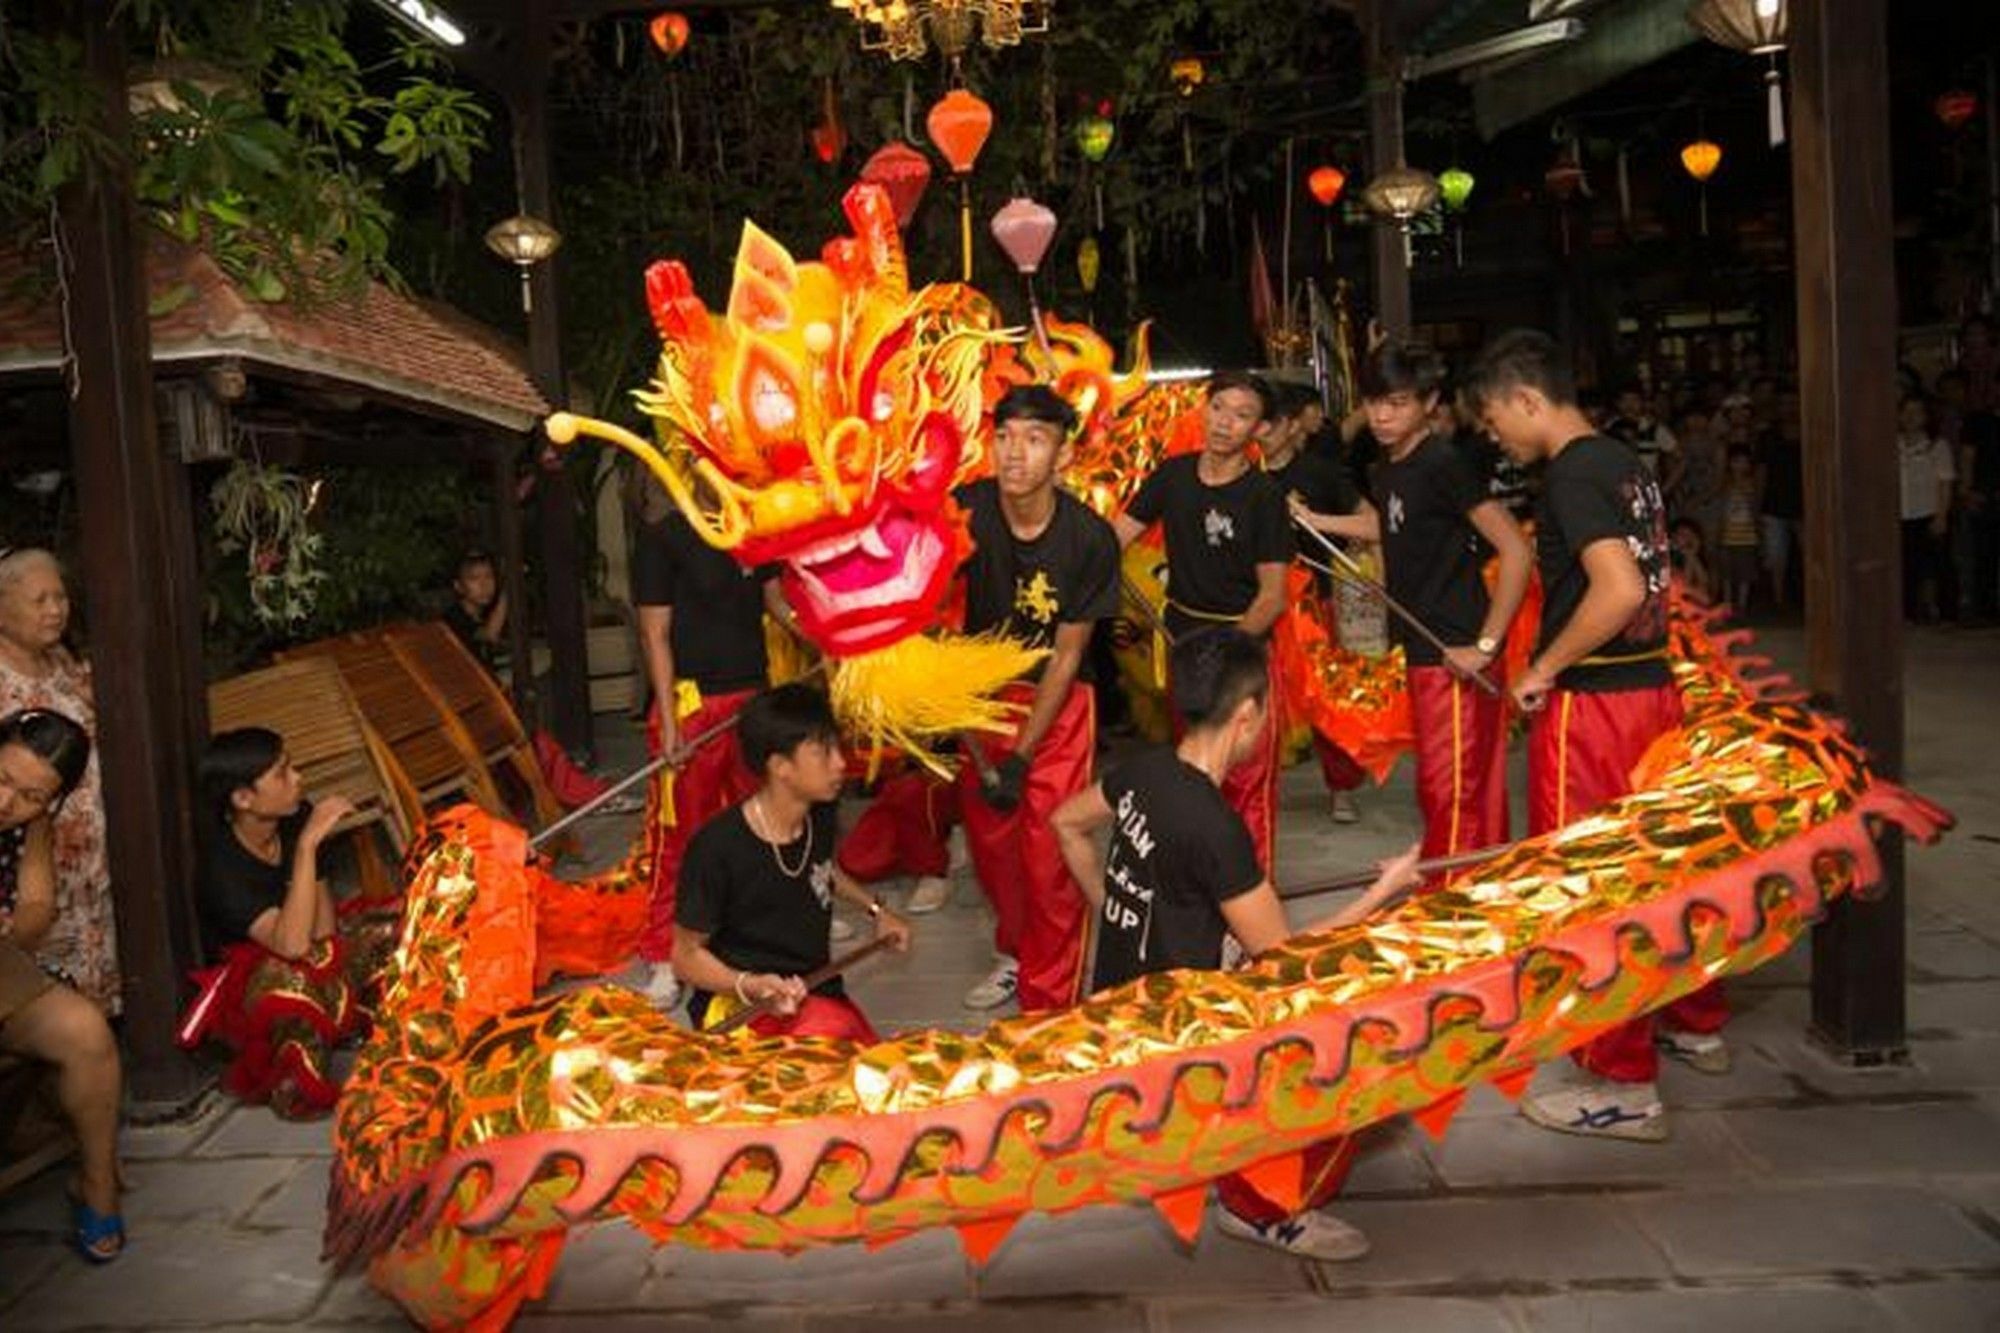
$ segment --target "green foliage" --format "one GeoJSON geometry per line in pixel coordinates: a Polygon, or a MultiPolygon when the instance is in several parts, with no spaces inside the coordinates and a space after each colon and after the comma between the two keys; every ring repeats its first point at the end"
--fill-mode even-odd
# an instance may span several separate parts
{"type": "Polygon", "coordinates": [[[390,58],[365,69],[347,45],[348,7],[342,0],[146,0],[123,9],[135,73],[150,68],[167,79],[171,95],[132,115],[129,143],[114,143],[105,132],[75,42],[15,25],[0,26],[0,83],[18,86],[0,97],[0,213],[39,218],[57,188],[121,153],[130,157],[140,206],[162,229],[204,247],[260,300],[309,299],[349,292],[371,277],[393,277],[388,251],[395,218],[384,198],[377,164],[395,175],[428,170],[433,185],[468,179],[491,116],[473,95],[443,79],[437,54],[400,37],[390,58]]]}

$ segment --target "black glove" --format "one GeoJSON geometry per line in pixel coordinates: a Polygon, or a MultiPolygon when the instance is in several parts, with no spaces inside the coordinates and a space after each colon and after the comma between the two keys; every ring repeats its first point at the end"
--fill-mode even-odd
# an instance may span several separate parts
{"type": "Polygon", "coordinates": [[[1011,812],[1019,806],[1024,796],[1029,766],[1027,758],[1016,751],[1007,755],[994,764],[990,779],[982,784],[982,796],[989,806],[1002,813],[1011,812]]]}

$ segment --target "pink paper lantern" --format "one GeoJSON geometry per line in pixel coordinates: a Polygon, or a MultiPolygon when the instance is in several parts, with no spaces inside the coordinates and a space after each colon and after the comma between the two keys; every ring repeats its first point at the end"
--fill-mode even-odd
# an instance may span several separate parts
{"type": "Polygon", "coordinates": [[[1023,276],[1034,274],[1050,246],[1057,228],[1057,219],[1052,210],[1026,197],[1019,197],[1011,200],[996,213],[991,222],[991,229],[997,241],[1023,276]]]}

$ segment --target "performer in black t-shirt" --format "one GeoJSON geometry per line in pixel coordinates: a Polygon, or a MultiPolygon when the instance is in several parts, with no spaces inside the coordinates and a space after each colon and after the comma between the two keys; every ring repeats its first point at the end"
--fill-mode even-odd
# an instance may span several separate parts
{"type": "MultiPolygon", "coordinates": [[[[1127,546],[1157,522],[1163,530],[1167,560],[1166,630],[1178,639],[1201,629],[1228,626],[1261,638],[1284,610],[1286,573],[1294,548],[1282,494],[1253,462],[1247,450],[1271,411],[1271,388],[1261,379],[1245,372],[1223,372],[1209,381],[1203,449],[1165,460],[1147,479],[1114,524],[1121,546],[1127,546]]],[[[1250,827],[1261,864],[1269,869],[1275,833],[1278,740],[1275,724],[1224,782],[1224,796],[1250,827]]]]}
{"type": "MultiPolygon", "coordinates": [[[[1538,332],[1520,330],[1501,335],[1479,356],[1466,393],[1501,446],[1522,463],[1546,463],[1536,536],[1545,603],[1536,657],[1512,689],[1517,704],[1534,715],[1530,739],[1529,832],[1539,834],[1575,821],[1595,807],[1630,792],[1630,772],[1653,740],[1680,724],[1681,705],[1667,659],[1670,559],[1663,503],[1656,479],[1627,445],[1595,433],[1579,408],[1569,358],[1552,339],[1538,332]]],[[[1719,988],[1711,987],[1634,1021],[1579,1048],[1575,1057],[1595,1081],[1523,1099],[1523,1112],[1538,1123],[1568,1132],[1650,1140],[1666,1138],[1666,1117],[1655,1086],[1659,1046],[1700,1069],[1727,1069],[1727,1049],[1718,1033],[1728,1014],[1719,988]]]]}
{"type": "Polygon", "coordinates": [[[699,1027],[722,1016],[721,996],[742,1004],[771,1000],[772,1010],[749,1024],[760,1035],[832,1036],[874,1042],[875,1031],[835,977],[808,993],[802,978],[828,963],[833,900],[837,897],[867,912],[899,949],[908,947],[908,926],[835,866],[836,804],[846,771],[835,720],[825,694],[796,682],[759,693],[743,706],[736,729],[743,759],[760,778],[750,797],[715,816],[695,832],[680,863],[673,952],[674,971],[694,990],[690,1013],[699,1027]]]}
{"type": "Polygon", "coordinates": [[[277,732],[245,727],[213,737],[198,772],[206,813],[198,896],[205,949],[216,968],[203,977],[204,998],[196,1004],[209,1030],[235,1053],[223,1084],[245,1102],[266,1103],[285,1118],[315,1118],[329,1113],[339,1090],[327,1063],[331,1047],[363,1019],[348,978],[349,948],[340,935],[335,903],[318,867],[318,848],[354,806],[338,794],[310,803],[304,799],[303,783],[277,732]]]}
{"type": "Polygon", "coordinates": [[[461,556],[452,584],[452,600],[443,614],[444,623],[489,672],[496,669],[503,655],[509,610],[505,592],[499,589],[496,568],[492,557],[483,551],[471,550],[461,556]]]}
{"type": "MultiPolygon", "coordinates": [[[[653,481],[645,501],[656,512],[638,524],[631,570],[632,593],[654,704],[647,729],[650,754],[673,754],[683,742],[729,720],[769,680],[763,621],[767,611],[782,620],[790,614],[767,571],[746,569],[729,555],[706,544],[653,481]]],[[[673,1005],[678,986],[669,962],[673,952],[674,894],[680,860],[692,831],[751,792],[757,786],[733,735],[724,734],[663,773],[656,788],[660,812],[645,816],[655,853],[648,916],[639,944],[639,956],[653,965],[647,991],[663,1008],[673,1005]]]]}
{"type": "MultiPolygon", "coordinates": [[[[1260,439],[1263,467],[1290,507],[1327,516],[1355,515],[1368,511],[1367,503],[1357,492],[1346,470],[1332,458],[1309,450],[1306,423],[1308,413],[1319,413],[1319,400],[1311,390],[1295,385],[1275,385],[1276,405],[1260,439]]],[[[1359,815],[1348,794],[1366,781],[1367,773],[1351,756],[1315,729],[1310,739],[1325,782],[1332,795],[1332,818],[1339,823],[1354,823],[1359,815]]],[[[1323,616],[1331,606],[1329,578],[1316,573],[1310,586],[1319,593],[1296,598],[1285,614],[1323,616]]],[[[1294,532],[1295,550],[1309,556],[1320,556],[1319,549],[1307,547],[1310,537],[1294,532]]],[[[1290,697],[1281,689],[1280,699],[1290,697]]]]}
{"type": "Polygon", "coordinates": [[[988,792],[970,763],[959,772],[959,805],[973,867],[995,913],[1000,965],[966,997],[969,1005],[991,1007],[1014,995],[1024,1013],[1074,1004],[1081,986],[1085,914],[1081,894],[1061,861],[1048,824],[1054,810],[1090,780],[1095,746],[1094,695],[1088,680],[1088,647],[1095,624],[1117,611],[1119,546],[1111,526],[1055,483],[1068,461],[1075,413],[1053,390],[1040,385],[1011,388],[994,409],[994,476],[959,488],[954,497],[968,511],[975,548],[964,564],[966,632],[1002,634],[1051,653],[1034,677],[1014,683],[1003,695],[1025,709],[1020,726],[1012,736],[968,739],[984,748],[999,782],[988,792]]]}
{"type": "Polygon", "coordinates": [[[1533,555],[1524,533],[1480,480],[1451,440],[1430,430],[1445,378],[1442,363],[1427,351],[1390,341],[1369,355],[1359,382],[1371,432],[1384,451],[1374,477],[1376,510],[1346,520],[1302,513],[1300,519],[1329,534],[1382,542],[1388,591],[1449,645],[1443,653],[1396,616],[1391,629],[1405,656],[1415,738],[1417,796],[1425,827],[1424,856],[1439,857],[1507,841],[1509,830],[1505,771],[1506,709],[1503,699],[1477,688],[1470,677],[1491,672],[1529,583],[1533,555]],[[1500,561],[1495,593],[1489,598],[1482,570],[1487,558],[1496,551],[1500,561]]]}
{"type": "MultiPolygon", "coordinates": [[[[1099,918],[1092,990],[1103,991],[1148,974],[1184,968],[1215,969],[1223,965],[1223,942],[1230,937],[1251,957],[1280,943],[1289,932],[1285,912],[1242,821],[1220,795],[1224,775],[1260,744],[1268,722],[1269,675],[1263,646],[1246,634],[1225,628],[1178,642],[1172,651],[1171,689],[1186,730],[1174,747],[1149,748],[1069,800],[1053,817],[1061,853],[1099,918]],[[1109,825],[1109,848],[1100,860],[1098,836],[1109,825]]],[[[1295,1212],[1276,1207],[1240,1175],[1217,1181],[1223,1233],[1306,1257],[1340,1261],[1365,1255],[1368,1243],[1357,1229],[1320,1211],[1338,1192],[1354,1156],[1354,1140],[1342,1136],[1305,1149],[1303,1208],[1295,1212]]],[[[1354,903],[1314,929],[1360,921],[1410,880],[1414,848],[1354,903]]]]}

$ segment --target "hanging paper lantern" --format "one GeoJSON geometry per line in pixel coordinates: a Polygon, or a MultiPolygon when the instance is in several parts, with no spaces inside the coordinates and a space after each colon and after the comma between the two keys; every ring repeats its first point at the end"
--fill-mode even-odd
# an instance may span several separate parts
{"type": "Polygon", "coordinates": [[[1696,181],[1705,183],[1716,171],[1722,158],[1723,151],[1719,144],[1704,138],[1689,143],[1681,149],[1680,158],[1684,168],[1696,181]]]}
{"type": "Polygon", "coordinates": [[[1077,257],[1078,275],[1085,293],[1094,293],[1101,268],[1101,255],[1099,245],[1095,237],[1086,237],[1079,246],[1077,257]]]}
{"type": "Polygon", "coordinates": [[[930,181],[932,170],[929,159],[906,143],[894,141],[877,150],[864,165],[860,173],[861,180],[880,185],[888,195],[900,228],[907,229],[930,181]]]}
{"type": "Polygon", "coordinates": [[[1565,202],[1575,195],[1584,182],[1585,174],[1580,164],[1568,157],[1563,157],[1545,171],[1545,185],[1551,195],[1559,201],[1565,202]]]}
{"type": "Polygon", "coordinates": [[[1974,93],[1960,89],[1941,94],[1934,102],[1933,109],[1937,117],[1948,129],[1956,131],[1966,124],[1978,110],[1978,99],[1974,93]]]}
{"type": "Polygon", "coordinates": [[[1686,13],[1689,23],[1711,41],[1746,53],[1766,57],[1767,117],[1769,142],[1774,148],[1786,141],[1782,86],[1777,57],[1787,46],[1789,23],[1789,0],[1695,0],[1686,13]]]}
{"type": "Polygon", "coordinates": [[[993,235],[1023,276],[1035,274],[1051,243],[1057,227],[1057,219],[1053,211],[1029,198],[1017,197],[1011,200],[994,215],[990,224],[993,235]]]}
{"type": "Polygon", "coordinates": [[[1463,210],[1475,186],[1475,179],[1472,174],[1454,165],[1439,173],[1438,182],[1440,196],[1446,208],[1454,213],[1463,210]]]}
{"type": "Polygon", "coordinates": [[[686,46],[690,35],[689,20],[682,14],[675,11],[665,11],[653,18],[647,28],[653,44],[669,59],[677,57],[686,46]]]}
{"type": "Polygon", "coordinates": [[[971,172],[992,129],[993,115],[989,105],[966,89],[952,89],[930,109],[926,123],[931,139],[957,174],[962,176],[971,172]]]}
{"type": "Polygon", "coordinates": [[[1198,57],[1183,57],[1173,61],[1170,67],[1170,78],[1178,94],[1183,98],[1190,97],[1205,81],[1205,65],[1198,57]]]}
{"type": "Polygon", "coordinates": [[[1074,131],[1076,141],[1083,156],[1091,163],[1101,162],[1109,153],[1115,138],[1115,124],[1110,115],[1111,103],[1102,102],[1094,114],[1084,117],[1077,124],[1074,131]]]}
{"type": "Polygon", "coordinates": [[[1321,206],[1331,208],[1344,190],[1346,175],[1337,167],[1330,165],[1321,165],[1310,172],[1307,177],[1308,190],[1321,206]]]}
{"type": "Polygon", "coordinates": [[[822,119],[810,132],[810,140],[815,154],[823,164],[833,164],[843,155],[848,139],[840,116],[834,81],[829,77],[823,82],[823,100],[822,119]]]}

